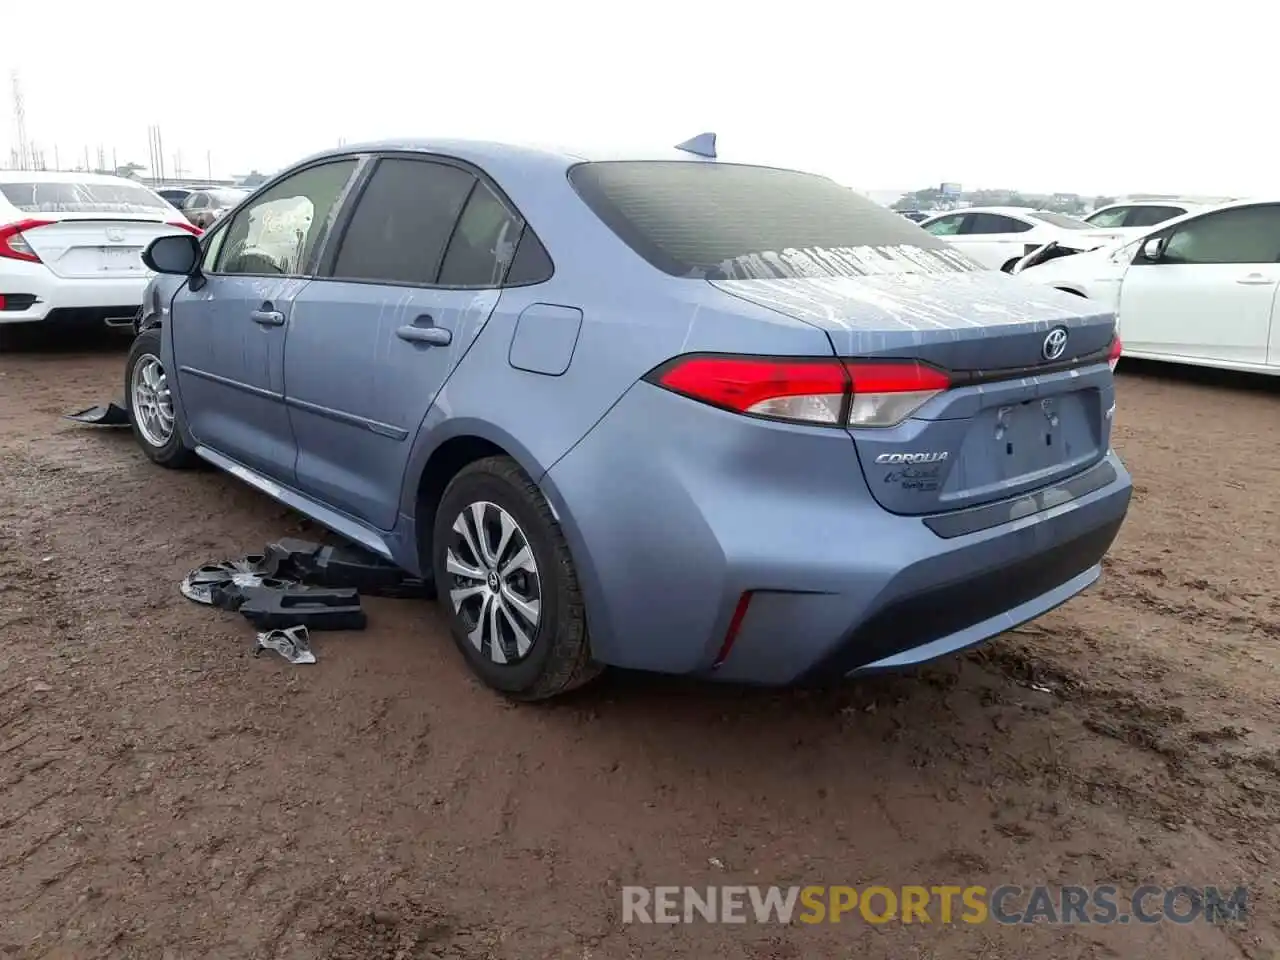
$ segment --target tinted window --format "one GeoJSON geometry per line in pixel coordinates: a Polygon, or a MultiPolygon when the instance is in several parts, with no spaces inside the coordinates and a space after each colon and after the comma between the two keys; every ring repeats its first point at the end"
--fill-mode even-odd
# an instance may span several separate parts
{"type": "Polygon", "coordinates": [[[0,192],[8,202],[23,212],[38,213],[164,213],[170,206],[160,197],[145,187],[124,182],[93,183],[69,181],[40,181],[36,182],[16,182],[0,184],[0,192]]]}
{"type": "Polygon", "coordinates": [[[337,278],[413,284],[434,284],[444,251],[476,177],[457,167],[427,161],[391,158],[381,160],[361,197],[343,239],[331,274],[337,278]]]}
{"type": "Polygon", "coordinates": [[[505,282],[507,286],[526,285],[540,283],[550,279],[553,273],[553,264],[544,246],[530,228],[526,226],[521,237],[513,260],[507,274],[505,282]]]}
{"type": "Polygon", "coordinates": [[[453,232],[440,272],[438,284],[450,286],[499,286],[514,256],[522,225],[486,184],[477,181],[453,232]]]}
{"type": "Polygon", "coordinates": [[[219,190],[217,191],[210,191],[208,195],[212,206],[227,208],[231,208],[235,206],[245,198],[248,194],[244,192],[228,190],[219,190]]]}
{"type": "Polygon", "coordinates": [[[1028,215],[1043,222],[1065,229],[1089,229],[1092,225],[1070,216],[1051,211],[1029,211],[1028,215]]]}
{"type": "Polygon", "coordinates": [[[972,213],[967,215],[967,222],[964,229],[964,234],[1004,234],[1025,232],[1032,229],[1031,225],[1010,217],[988,213],[972,213]]]}
{"type": "Polygon", "coordinates": [[[867,258],[905,269],[972,270],[960,255],[892,211],[824,177],[792,171],[713,162],[673,161],[617,161],[581,163],[570,170],[570,181],[587,205],[630,247],[656,267],[675,276],[698,278],[741,277],[834,276],[864,273],[867,258]],[[885,247],[916,247],[914,257],[892,256],[885,247]]]}
{"type": "Polygon", "coordinates": [[[313,254],[324,235],[356,165],[356,160],[342,160],[307,168],[284,179],[256,198],[254,202],[238,212],[226,232],[218,262],[217,272],[263,275],[303,275],[309,270],[313,254]]]}
{"type": "Polygon", "coordinates": [[[1142,227],[1153,226],[1186,213],[1186,209],[1170,206],[1139,206],[1131,208],[1129,215],[1124,225],[1128,227],[1142,227]]]}
{"type": "Polygon", "coordinates": [[[964,214],[953,214],[942,217],[927,224],[924,228],[927,232],[935,236],[951,236],[959,233],[964,221],[964,214]]]}
{"type": "Polygon", "coordinates": [[[184,203],[184,209],[192,210],[205,208],[208,204],[206,195],[202,193],[193,193],[187,197],[184,203]]]}
{"type": "Polygon", "coordinates": [[[1099,210],[1085,218],[1085,222],[1093,227],[1104,228],[1125,226],[1126,218],[1135,208],[1128,206],[1123,206],[1099,210]]]}
{"type": "Polygon", "coordinates": [[[1162,261],[1184,264],[1280,263],[1280,206],[1266,205],[1231,209],[1203,216],[1177,228],[1166,246],[1162,261]]]}

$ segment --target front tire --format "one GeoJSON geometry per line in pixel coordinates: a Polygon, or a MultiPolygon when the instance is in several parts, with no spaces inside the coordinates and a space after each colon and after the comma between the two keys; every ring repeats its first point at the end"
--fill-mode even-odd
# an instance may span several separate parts
{"type": "Polygon", "coordinates": [[[196,455],[183,441],[168,376],[161,359],[161,339],[159,329],[152,329],[137,335],[129,352],[125,368],[125,401],[134,438],[146,456],[159,465],[173,469],[189,468],[197,463],[196,455]]]}
{"type": "Polygon", "coordinates": [[[511,458],[503,456],[481,459],[462,469],[449,483],[436,512],[432,541],[432,565],[439,598],[450,620],[451,634],[470,667],[488,686],[518,700],[545,700],[586,684],[603,670],[591,660],[585,609],[573,561],[560,528],[540,490],[511,458]]]}

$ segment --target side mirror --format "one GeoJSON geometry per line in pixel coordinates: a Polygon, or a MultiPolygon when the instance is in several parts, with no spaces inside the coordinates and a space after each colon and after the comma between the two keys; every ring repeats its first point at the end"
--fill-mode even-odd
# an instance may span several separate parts
{"type": "Polygon", "coordinates": [[[185,233],[158,237],[151,241],[142,256],[143,263],[150,269],[158,273],[185,276],[192,276],[196,271],[200,261],[201,251],[200,243],[195,236],[185,233]]]}
{"type": "Polygon", "coordinates": [[[1162,259],[1167,243],[1167,237],[1153,237],[1143,242],[1141,249],[1141,254],[1144,259],[1150,262],[1158,262],[1162,259]]]}

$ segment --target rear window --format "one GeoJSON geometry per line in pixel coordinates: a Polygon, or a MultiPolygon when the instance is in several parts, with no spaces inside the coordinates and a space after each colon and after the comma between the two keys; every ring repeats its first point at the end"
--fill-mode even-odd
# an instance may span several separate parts
{"type": "Polygon", "coordinates": [[[1050,211],[1027,211],[1028,215],[1034,218],[1058,227],[1066,229],[1089,229],[1091,225],[1081,220],[1065,215],[1050,211]]]}
{"type": "Polygon", "coordinates": [[[146,188],[124,183],[90,183],[66,181],[0,183],[0,191],[7,201],[23,212],[36,213],[165,213],[170,209],[166,202],[146,188]]]}
{"type": "Polygon", "coordinates": [[[629,247],[656,267],[673,276],[704,279],[750,279],[853,276],[899,272],[949,272],[979,269],[966,256],[896,213],[824,177],[793,171],[713,162],[655,161],[611,161],[582,163],[570,169],[569,180],[584,201],[629,247]]]}

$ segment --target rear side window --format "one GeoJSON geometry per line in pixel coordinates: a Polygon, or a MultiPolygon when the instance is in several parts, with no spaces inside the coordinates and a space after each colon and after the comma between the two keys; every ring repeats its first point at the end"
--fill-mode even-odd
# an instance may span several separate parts
{"type": "Polygon", "coordinates": [[[1031,224],[1006,216],[987,213],[976,213],[967,215],[967,222],[964,230],[964,234],[1008,234],[1025,232],[1032,229],[1031,224]]]}
{"type": "Polygon", "coordinates": [[[8,202],[23,212],[34,213],[165,213],[170,207],[161,197],[144,187],[127,183],[92,183],[68,181],[44,181],[40,182],[17,182],[0,184],[0,192],[8,202]]]}
{"type": "Polygon", "coordinates": [[[581,163],[570,170],[570,182],[585,202],[624,242],[658,269],[675,276],[703,279],[847,276],[878,272],[954,271],[976,269],[963,255],[894,212],[826,178],[801,172],[715,162],[677,161],[614,161],[581,163]]]}
{"type": "Polygon", "coordinates": [[[477,179],[470,173],[455,166],[420,160],[389,158],[380,160],[354,212],[341,243],[332,273],[332,278],[421,285],[434,285],[451,233],[477,179]]]}
{"type": "Polygon", "coordinates": [[[438,283],[445,286],[491,287],[500,285],[514,256],[522,225],[519,221],[485,183],[477,180],[451,238],[440,272],[438,283]]]}
{"type": "Polygon", "coordinates": [[[1280,205],[1260,205],[1235,208],[1203,216],[1178,227],[1168,241],[1162,262],[1186,264],[1280,264],[1280,205]]]}
{"type": "Polygon", "coordinates": [[[1090,215],[1083,221],[1094,227],[1101,228],[1124,227],[1127,216],[1137,211],[1132,207],[1125,206],[1101,210],[1090,215]]]}
{"type": "Polygon", "coordinates": [[[1125,222],[1126,227],[1141,227],[1154,226],[1185,213],[1186,209],[1170,206],[1145,206],[1132,208],[1128,217],[1125,222]]]}
{"type": "Polygon", "coordinates": [[[518,286],[542,283],[550,279],[554,269],[552,261],[544,246],[530,227],[526,226],[518,244],[516,252],[505,281],[507,286],[518,286]]]}

